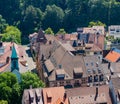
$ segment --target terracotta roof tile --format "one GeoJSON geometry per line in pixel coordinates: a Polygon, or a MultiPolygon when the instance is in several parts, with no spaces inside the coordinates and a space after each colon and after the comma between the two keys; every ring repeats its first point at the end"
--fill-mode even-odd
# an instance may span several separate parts
{"type": "Polygon", "coordinates": [[[105,59],[111,62],[116,62],[120,57],[120,53],[114,52],[116,51],[111,51],[106,55],[105,59]]]}
{"type": "Polygon", "coordinates": [[[68,99],[66,98],[65,102],[63,98],[64,96],[65,91],[64,87],[52,87],[50,88],[44,88],[43,91],[43,96],[44,104],[61,104],[59,103],[64,102],[64,104],[68,104],[68,99]],[[48,99],[46,95],[48,91],[49,92],[52,94],[50,94],[51,98],[51,100],[48,99]]]}

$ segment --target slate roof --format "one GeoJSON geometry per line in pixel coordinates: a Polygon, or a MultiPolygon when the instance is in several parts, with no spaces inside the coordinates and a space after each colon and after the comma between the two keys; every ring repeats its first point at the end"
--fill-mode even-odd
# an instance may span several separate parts
{"type": "Polygon", "coordinates": [[[54,70],[54,67],[50,60],[49,59],[45,61],[45,64],[48,70],[48,72],[52,72],[50,71],[54,70]]]}
{"type": "Polygon", "coordinates": [[[115,73],[118,74],[120,73],[120,62],[116,62],[118,63],[109,63],[111,64],[110,67],[111,71],[114,72],[115,75],[115,73]]]}
{"type": "Polygon", "coordinates": [[[85,64],[86,68],[86,74],[90,75],[93,74],[99,74],[103,73],[103,69],[102,69],[100,60],[97,55],[93,55],[95,56],[85,56],[84,59],[85,64]],[[101,72],[99,72],[100,69],[101,72]]]}
{"type": "Polygon", "coordinates": [[[107,102],[107,104],[112,104],[109,93],[109,86],[107,85],[102,85],[104,86],[99,86],[98,89],[98,96],[95,102],[95,100],[94,100],[96,93],[96,87],[83,87],[68,89],[66,89],[67,96],[70,103],[71,104],[75,104],[73,103],[78,104],[84,104],[82,103],[86,104],[90,103],[91,104],[102,103],[107,102]]]}
{"type": "Polygon", "coordinates": [[[23,94],[22,103],[23,104],[45,104],[43,103],[42,94],[42,89],[40,88],[36,88],[32,89],[25,89],[23,94]],[[30,97],[33,97],[33,103],[30,102],[30,97]],[[39,98],[41,99],[39,101],[36,99],[38,95],[39,98]],[[36,95],[37,95],[37,96],[36,96],[36,95]]]}
{"type": "Polygon", "coordinates": [[[111,75],[110,70],[108,67],[108,63],[102,63],[101,65],[105,75],[111,76],[109,75],[111,75]]]}
{"type": "MultiPolygon", "coordinates": [[[[84,74],[85,68],[83,58],[83,56],[74,56],[71,52],[67,51],[64,47],[60,45],[53,53],[50,58],[51,61],[55,67],[55,70],[59,68],[59,65],[61,65],[65,72],[67,76],[67,80],[69,77],[69,79],[73,79],[73,72],[74,68],[81,67],[83,71],[84,74]]],[[[49,77],[49,80],[55,80],[55,72],[53,71],[49,77]]]]}
{"type": "Polygon", "coordinates": [[[39,29],[37,37],[37,42],[41,42],[46,43],[47,40],[46,39],[45,34],[44,34],[42,29],[39,29]]]}
{"type": "Polygon", "coordinates": [[[120,89],[120,78],[118,77],[114,78],[111,78],[112,83],[115,90],[117,92],[118,89],[120,89]]]}
{"type": "Polygon", "coordinates": [[[86,44],[85,47],[86,45],[86,50],[96,52],[100,52],[101,51],[102,53],[102,49],[100,49],[97,45],[93,44],[86,44]],[[90,49],[87,49],[88,48],[90,49]]]}

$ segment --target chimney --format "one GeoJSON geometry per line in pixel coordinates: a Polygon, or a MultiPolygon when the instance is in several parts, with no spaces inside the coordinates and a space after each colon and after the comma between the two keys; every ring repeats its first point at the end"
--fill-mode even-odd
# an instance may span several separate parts
{"type": "Polygon", "coordinates": [[[96,92],[95,96],[94,101],[96,101],[98,96],[98,86],[96,86],[96,92]]]}
{"type": "Polygon", "coordinates": [[[110,65],[111,66],[109,61],[108,65],[108,69],[110,69],[110,65]]]}
{"type": "Polygon", "coordinates": [[[3,45],[2,41],[1,43],[0,41],[0,47],[4,46],[3,45]]]}
{"type": "Polygon", "coordinates": [[[59,68],[60,69],[62,69],[62,65],[60,63],[59,68]]]}
{"type": "Polygon", "coordinates": [[[32,89],[32,85],[30,85],[30,89],[32,89]]]}
{"type": "Polygon", "coordinates": [[[67,93],[65,91],[63,98],[64,103],[67,97],[67,93]]]}
{"type": "Polygon", "coordinates": [[[6,59],[6,64],[9,63],[10,58],[8,56],[6,59]]]}

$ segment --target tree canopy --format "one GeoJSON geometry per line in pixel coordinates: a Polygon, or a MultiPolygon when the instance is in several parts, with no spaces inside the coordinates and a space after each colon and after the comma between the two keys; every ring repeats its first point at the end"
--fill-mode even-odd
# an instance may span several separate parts
{"type": "MultiPolygon", "coordinates": [[[[1,0],[0,3],[0,15],[6,20],[9,25],[11,25],[15,26],[19,28],[22,34],[21,36],[23,43],[27,41],[29,39],[27,38],[29,34],[34,32],[38,30],[39,28],[43,28],[45,30],[49,27],[51,27],[55,34],[59,31],[60,28],[64,28],[68,34],[68,32],[71,32],[76,31],[76,28],[79,27],[84,27],[89,25],[89,22],[94,21],[100,21],[108,26],[111,25],[119,25],[120,21],[120,11],[120,0],[34,0],[36,1],[30,0],[1,0]]],[[[5,22],[2,18],[2,24],[5,22]]],[[[1,26],[0,24],[0,29],[2,29],[1,26]]],[[[1,18],[0,16],[0,20],[1,22],[1,18]]],[[[3,27],[4,27],[4,25],[2,25],[3,27]]]]}
{"type": "Polygon", "coordinates": [[[23,73],[22,76],[22,80],[20,84],[22,89],[22,90],[30,88],[30,86],[31,84],[33,88],[41,87],[45,87],[45,85],[39,78],[36,74],[29,72],[25,72],[27,73],[23,73]]]}
{"type": "Polygon", "coordinates": [[[39,78],[36,74],[29,72],[25,72],[27,73],[22,74],[22,79],[21,83],[18,83],[18,81],[15,75],[16,74],[14,74],[10,72],[7,72],[0,74],[0,84],[1,82],[0,87],[0,104],[7,104],[7,101],[10,104],[21,104],[22,96],[24,89],[29,89],[31,84],[33,88],[42,87],[46,86],[45,85],[39,78]]]}
{"type": "Polygon", "coordinates": [[[57,34],[64,34],[62,35],[66,34],[66,31],[62,28],[58,30],[60,31],[57,32],[57,34]]]}
{"type": "Polygon", "coordinates": [[[1,82],[0,87],[0,96],[1,94],[0,100],[6,100],[9,102],[7,103],[13,104],[17,104],[17,101],[19,101],[20,93],[20,87],[17,81],[17,79],[15,75],[9,72],[5,72],[5,73],[0,74],[0,84],[1,82]]]}
{"type": "Polygon", "coordinates": [[[45,30],[45,34],[49,34],[54,35],[53,30],[49,27],[45,30]]]}
{"type": "Polygon", "coordinates": [[[0,100],[0,104],[7,104],[9,103],[5,100],[0,100]]]}
{"type": "Polygon", "coordinates": [[[97,26],[102,26],[106,27],[106,25],[100,21],[96,21],[95,23],[95,21],[91,21],[91,23],[90,21],[88,27],[97,26]]]}
{"type": "Polygon", "coordinates": [[[6,21],[2,16],[1,14],[0,17],[0,33],[4,33],[3,32],[8,25],[6,22],[6,21]]]}
{"type": "Polygon", "coordinates": [[[13,26],[7,26],[6,29],[5,29],[3,34],[2,35],[2,41],[6,41],[9,42],[14,41],[15,43],[19,43],[20,45],[21,41],[21,33],[19,29],[17,27],[13,26]]]}

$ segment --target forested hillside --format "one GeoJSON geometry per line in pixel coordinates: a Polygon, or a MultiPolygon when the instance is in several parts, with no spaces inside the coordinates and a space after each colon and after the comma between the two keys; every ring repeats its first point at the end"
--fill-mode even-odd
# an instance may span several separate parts
{"type": "Polygon", "coordinates": [[[107,26],[113,24],[120,24],[120,0],[0,0],[0,15],[2,15],[2,18],[5,19],[7,24],[16,26],[21,30],[22,34],[22,39],[26,39],[29,33],[33,33],[33,32],[38,30],[41,26],[44,30],[47,29],[49,27],[51,27],[55,33],[61,28],[63,28],[68,32],[75,31],[77,27],[86,26],[88,26],[88,23],[91,21],[98,21],[98,20],[106,24],[107,26]]]}

